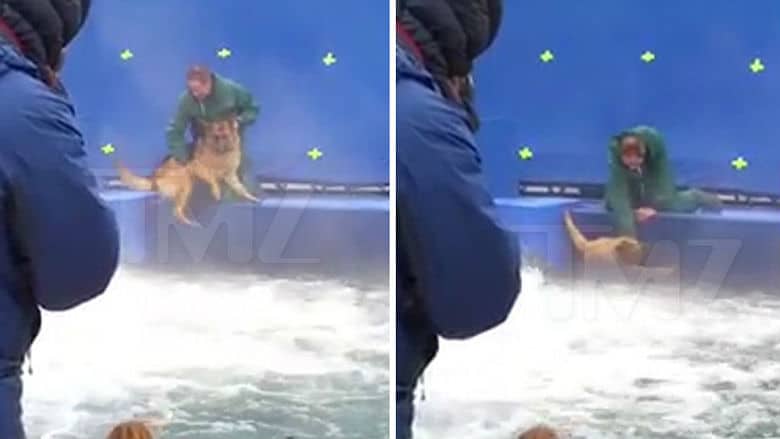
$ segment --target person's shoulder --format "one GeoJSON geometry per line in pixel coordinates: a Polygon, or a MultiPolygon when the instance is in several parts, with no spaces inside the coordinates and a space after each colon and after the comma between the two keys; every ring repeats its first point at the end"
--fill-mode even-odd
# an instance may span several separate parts
{"type": "Polygon", "coordinates": [[[27,166],[32,163],[45,167],[61,166],[63,156],[67,156],[72,160],[84,160],[84,139],[76,118],[74,107],[66,96],[54,90],[29,73],[22,71],[8,71],[0,76],[0,115],[0,130],[3,134],[3,141],[0,147],[0,171],[5,178],[11,178],[19,170],[18,165],[27,166]]]}
{"type": "Polygon", "coordinates": [[[75,123],[74,109],[68,97],[53,90],[37,78],[24,71],[9,69],[0,75],[0,102],[4,103],[0,108],[0,132],[7,133],[21,133],[42,126],[41,121],[50,120],[57,121],[53,125],[60,127],[64,131],[75,123]]]}
{"type": "Polygon", "coordinates": [[[177,101],[180,106],[184,106],[193,104],[194,100],[191,94],[186,89],[179,94],[177,101]]]}
{"type": "Polygon", "coordinates": [[[397,84],[396,91],[396,123],[399,140],[407,135],[419,138],[422,133],[434,136],[447,137],[470,137],[471,133],[468,123],[468,116],[464,109],[444,97],[436,90],[423,83],[415,81],[410,81],[397,84]]]}
{"type": "Polygon", "coordinates": [[[243,90],[246,88],[235,80],[227,77],[216,74],[214,74],[215,82],[214,80],[217,90],[228,90],[232,91],[239,90],[243,90]]]}
{"type": "Polygon", "coordinates": [[[455,133],[468,132],[468,116],[464,108],[444,97],[439,90],[438,86],[423,65],[419,62],[407,51],[401,48],[397,48],[396,69],[397,74],[396,89],[396,122],[399,133],[405,129],[444,130],[455,133]]]}
{"type": "Polygon", "coordinates": [[[182,113],[189,113],[193,112],[196,105],[196,102],[190,93],[185,89],[179,96],[177,100],[177,112],[181,114],[182,113]]]}

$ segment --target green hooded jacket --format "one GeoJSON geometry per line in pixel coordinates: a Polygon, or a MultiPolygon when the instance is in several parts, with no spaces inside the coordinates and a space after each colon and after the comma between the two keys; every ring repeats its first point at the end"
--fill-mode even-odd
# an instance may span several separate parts
{"type": "Polygon", "coordinates": [[[243,132],[245,128],[255,122],[259,113],[259,109],[250,93],[247,89],[233,81],[214,74],[211,94],[202,102],[195,100],[187,90],[179,97],[177,112],[166,129],[166,138],[170,154],[180,161],[186,161],[190,153],[185,136],[186,130],[193,120],[214,121],[232,114],[237,116],[243,132]]]}
{"type": "Polygon", "coordinates": [[[671,169],[664,140],[659,131],[649,126],[638,126],[620,133],[612,139],[609,145],[609,179],[605,189],[606,202],[614,217],[615,232],[619,235],[636,236],[636,228],[634,210],[640,207],[651,207],[658,210],[691,211],[696,209],[697,201],[680,193],[676,189],[674,174],[671,169]],[[643,141],[646,149],[645,158],[641,174],[630,171],[621,162],[620,139],[627,135],[635,135],[643,141]]]}

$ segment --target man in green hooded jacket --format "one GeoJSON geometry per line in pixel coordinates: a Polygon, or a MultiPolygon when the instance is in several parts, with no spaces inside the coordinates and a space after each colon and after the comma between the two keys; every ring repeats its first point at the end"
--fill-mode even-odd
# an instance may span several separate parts
{"type": "Polygon", "coordinates": [[[613,138],[609,146],[609,180],[606,186],[606,199],[607,207],[612,213],[615,231],[618,235],[636,237],[636,222],[641,223],[653,217],[659,211],[686,213],[694,212],[701,208],[719,210],[720,202],[717,196],[695,189],[680,191],[676,188],[675,179],[669,162],[665,143],[661,135],[656,129],[646,126],[639,126],[623,132],[613,138]]]}
{"type": "MultiPolygon", "coordinates": [[[[183,163],[190,159],[192,152],[192,144],[186,141],[185,135],[189,125],[193,141],[199,136],[196,121],[211,121],[223,119],[228,116],[234,116],[238,118],[243,144],[244,130],[256,121],[259,109],[250,93],[247,89],[233,81],[215,74],[204,66],[193,66],[187,73],[187,89],[179,99],[177,111],[166,130],[166,137],[170,156],[183,163]]],[[[241,179],[248,188],[254,186],[250,180],[251,163],[244,146],[239,174],[241,179]]],[[[228,187],[224,186],[225,198],[231,200],[239,198],[228,187]]]]}

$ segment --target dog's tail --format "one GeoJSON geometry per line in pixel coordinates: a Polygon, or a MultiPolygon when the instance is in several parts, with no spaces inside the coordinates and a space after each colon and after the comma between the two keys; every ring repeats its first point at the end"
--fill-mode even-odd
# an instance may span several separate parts
{"type": "Polygon", "coordinates": [[[583,252],[588,242],[587,238],[580,231],[575,224],[569,211],[566,211],[564,217],[564,221],[569,235],[575,247],[578,251],[583,252]]]}
{"type": "Polygon", "coordinates": [[[116,168],[118,169],[120,180],[124,185],[132,189],[140,191],[152,191],[154,186],[153,181],[151,178],[142,177],[135,174],[128,168],[119,162],[116,162],[116,168]]]}

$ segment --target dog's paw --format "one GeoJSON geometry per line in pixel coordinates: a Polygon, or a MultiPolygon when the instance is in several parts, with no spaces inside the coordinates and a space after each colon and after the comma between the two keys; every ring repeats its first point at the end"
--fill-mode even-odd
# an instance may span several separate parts
{"type": "Polygon", "coordinates": [[[245,193],[247,194],[241,194],[241,197],[248,201],[255,202],[253,203],[258,203],[262,200],[259,197],[255,196],[250,193],[245,193]]]}
{"type": "Polygon", "coordinates": [[[201,229],[205,227],[197,221],[190,221],[190,222],[188,225],[193,228],[201,229]]]}
{"type": "Polygon", "coordinates": [[[180,217],[179,220],[184,225],[196,228],[202,228],[203,226],[198,222],[194,220],[184,217],[180,217]]]}

